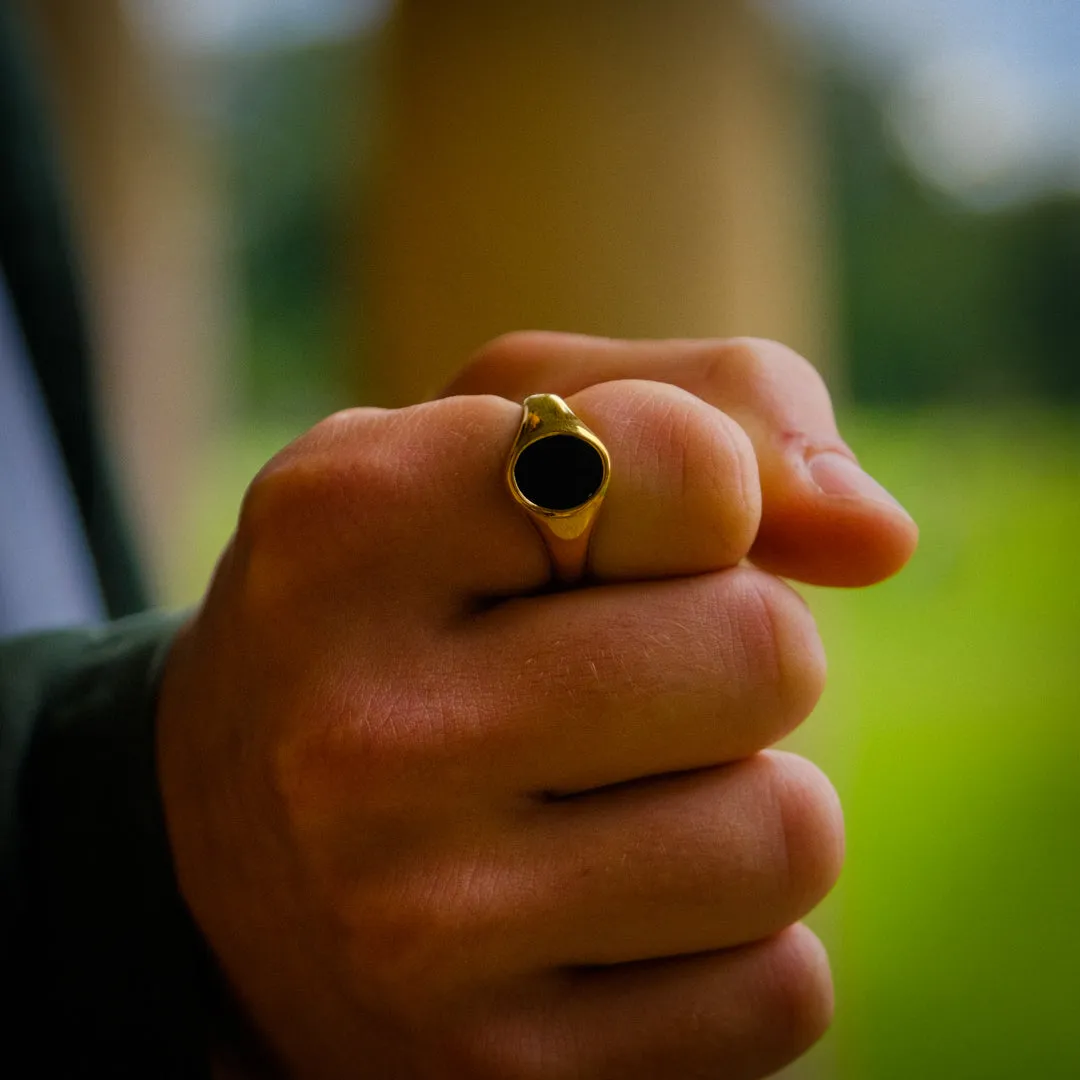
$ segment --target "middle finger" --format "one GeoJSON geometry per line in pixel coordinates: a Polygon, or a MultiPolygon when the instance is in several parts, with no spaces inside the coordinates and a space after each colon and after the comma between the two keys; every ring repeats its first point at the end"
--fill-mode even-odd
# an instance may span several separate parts
{"type": "Polygon", "coordinates": [[[612,474],[607,495],[593,532],[589,552],[589,569],[594,579],[607,581],[642,579],[706,572],[737,564],[750,551],[760,522],[761,501],[756,459],[750,440],[734,420],[683,389],[661,383],[637,380],[598,384],[569,397],[568,404],[605,444],[612,458],[612,474]]]}
{"type": "Polygon", "coordinates": [[[824,655],[813,619],[799,595],[776,578],[747,566],[689,578],[596,587],[510,601],[488,611],[460,630],[449,647],[458,654],[441,667],[468,673],[456,700],[483,703],[485,715],[499,718],[473,733],[483,738],[482,767],[506,792],[566,794],[662,773],[700,768],[746,757],[780,738],[810,714],[824,682],[824,655]],[[509,678],[491,679],[492,671],[509,672],[509,678]]]}

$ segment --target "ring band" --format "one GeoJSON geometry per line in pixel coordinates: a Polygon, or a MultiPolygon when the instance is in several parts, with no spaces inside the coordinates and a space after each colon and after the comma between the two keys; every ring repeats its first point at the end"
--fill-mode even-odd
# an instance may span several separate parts
{"type": "Polygon", "coordinates": [[[527,513],[547,545],[555,579],[565,584],[580,580],[586,570],[590,533],[608,486],[611,468],[609,453],[598,437],[579,419],[561,398],[553,394],[537,394],[525,398],[523,420],[507,461],[506,478],[512,496],[527,513]]]}

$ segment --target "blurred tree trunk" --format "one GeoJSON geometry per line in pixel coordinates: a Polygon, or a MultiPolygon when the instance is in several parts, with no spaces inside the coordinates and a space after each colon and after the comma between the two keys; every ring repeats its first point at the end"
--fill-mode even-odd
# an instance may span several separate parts
{"type": "MultiPolygon", "coordinates": [[[[506,5],[473,0],[399,0],[387,32],[373,190],[356,189],[354,268],[366,309],[354,317],[355,381],[362,399],[398,405],[430,396],[483,341],[508,330],[533,327],[635,337],[758,335],[782,339],[807,355],[835,381],[831,234],[825,211],[824,148],[810,79],[772,28],[743,0],[524,0],[506,5]]],[[[829,1042],[783,1073],[790,1080],[834,1076],[829,1042]]]]}
{"type": "Polygon", "coordinates": [[[215,377],[223,343],[222,266],[218,200],[208,154],[170,92],[167,65],[136,35],[119,0],[72,3],[67,0],[33,0],[26,4],[41,50],[66,173],[100,367],[98,375],[108,434],[134,505],[137,530],[154,579],[163,580],[182,539],[181,518],[197,452],[215,401],[215,377]]]}
{"type": "Polygon", "coordinates": [[[355,257],[366,269],[361,291],[370,301],[355,356],[368,356],[364,396],[398,404],[430,394],[484,340],[512,328],[539,327],[628,337],[754,335],[782,338],[827,368],[831,357],[833,313],[816,123],[806,82],[770,27],[741,0],[531,0],[499,5],[475,1],[400,0],[388,32],[381,136],[366,248],[355,257]]]}

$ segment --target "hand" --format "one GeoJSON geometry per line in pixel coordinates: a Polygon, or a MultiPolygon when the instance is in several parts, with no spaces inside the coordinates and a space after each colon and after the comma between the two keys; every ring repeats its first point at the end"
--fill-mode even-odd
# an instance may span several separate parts
{"type": "MultiPolygon", "coordinates": [[[[399,411],[356,410],[331,417],[275,458],[254,481],[204,606],[173,647],[160,703],[159,771],[181,889],[254,1026],[295,1077],[488,1078],[763,1076],[797,1055],[825,1029],[832,1002],[827,966],[817,940],[796,921],[825,894],[840,869],[840,811],[826,779],[803,759],[763,750],[808,715],[821,689],[825,664],[814,624],[800,598],[773,576],[741,563],[766,537],[801,519],[813,538],[862,529],[859,571],[788,541],[807,577],[839,565],[849,581],[896,567],[909,519],[889,505],[807,492],[785,504],[775,492],[796,491],[806,459],[766,456],[774,422],[770,367],[736,381],[740,424],[708,403],[726,382],[714,353],[701,396],[655,381],[610,381],[573,391],[556,355],[541,350],[545,390],[560,392],[610,448],[614,479],[593,536],[590,587],[547,595],[548,559],[538,535],[507,496],[501,476],[521,407],[500,397],[454,397],[399,411]]],[[[558,341],[555,346],[619,366],[637,358],[655,379],[674,371],[660,346],[558,341]]],[[[805,445],[837,445],[817,389],[790,394],[782,430],[804,432],[805,445]]],[[[480,365],[509,387],[537,358],[505,339],[480,365]]]]}

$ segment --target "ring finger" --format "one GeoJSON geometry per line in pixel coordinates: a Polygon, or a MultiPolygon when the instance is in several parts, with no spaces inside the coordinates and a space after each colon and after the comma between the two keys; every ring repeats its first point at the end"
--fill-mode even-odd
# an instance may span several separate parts
{"type": "Polygon", "coordinates": [[[537,954],[569,967],[608,965],[725,949],[773,935],[810,911],[834,885],[842,862],[843,830],[838,798],[825,777],[808,761],[787,753],[767,752],[727,767],[657,779],[548,804],[539,815],[533,840],[539,865],[548,867],[547,888],[537,888],[537,903],[548,906],[548,916],[535,942],[537,954]]]}

